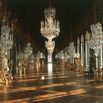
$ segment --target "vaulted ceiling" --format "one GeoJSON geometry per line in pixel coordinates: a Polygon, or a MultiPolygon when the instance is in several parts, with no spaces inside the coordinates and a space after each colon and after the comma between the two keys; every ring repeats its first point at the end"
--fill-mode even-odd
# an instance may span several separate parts
{"type": "Polygon", "coordinates": [[[83,28],[83,26],[85,26],[87,22],[89,22],[90,23],[86,26],[89,26],[91,22],[88,21],[91,20],[93,19],[90,15],[94,14],[92,13],[91,12],[93,8],[93,0],[50,0],[52,1],[48,0],[7,0],[8,7],[9,7],[12,12],[14,16],[18,18],[18,22],[20,25],[18,28],[24,33],[23,35],[27,36],[34,44],[34,48],[43,49],[45,49],[45,38],[41,36],[40,29],[40,23],[41,21],[44,17],[44,9],[48,6],[51,1],[52,5],[52,6],[56,8],[56,17],[60,22],[60,27],[61,29],[60,36],[55,39],[56,43],[56,45],[55,50],[57,51],[68,46],[70,41],[76,40],[77,37],[81,35],[81,33],[82,33],[86,32],[85,30],[86,27],[83,28]],[[82,29],[84,29],[84,32],[83,31],[82,29]]]}

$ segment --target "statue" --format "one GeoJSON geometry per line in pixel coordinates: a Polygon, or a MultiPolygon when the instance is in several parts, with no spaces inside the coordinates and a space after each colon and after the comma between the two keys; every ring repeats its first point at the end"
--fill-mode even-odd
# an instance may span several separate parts
{"type": "Polygon", "coordinates": [[[96,58],[95,53],[93,49],[90,49],[90,73],[93,73],[96,69],[96,58]]]}
{"type": "Polygon", "coordinates": [[[93,24],[91,25],[92,37],[95,38],[97,36],[102,34],[103,33],[102,30],[102,26],[100,22],[99,22],[95,24],[93,24]]]}
{"type": "Polygon", "coordinates": [[[8,85],[9,79],[9,75],[10,77],[9,72],[8,60],[7,55],[4,55],[2,59],[2,68],[3,72],[6,85],[8,85]]]}

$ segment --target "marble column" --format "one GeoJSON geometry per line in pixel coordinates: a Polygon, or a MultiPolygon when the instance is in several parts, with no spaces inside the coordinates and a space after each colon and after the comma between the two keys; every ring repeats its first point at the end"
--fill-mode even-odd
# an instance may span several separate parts
{"type": "Polygon", "coordinates": [[[55,41],[49,40],[47,41],[45,41],[45,45],[47,49],[48,55],[48,61],[47,65],[48,71],[48,75],[51,79],[53,73],[53,69],[52,66],[53,68],[52,64],[53,66],[52,60],[52,56],[55,46],[55,41]]]}
{"type": "Polygon", "coordinates": [[[85,71],[89,71],[89,61],[90,57],[89,48],[89,43],[90,37],[90,33],[87,31],[85,35],[85,71]]]}
{"type": "Polygon", "coordinates": [[[100,53],[100,69],[102,69],[103,67],[103,54],[102,56],[103,52],[102,50],[102,46],[101,44],[100,53]]]}
{"type": "Polygon", "coordinates": [[[84,37],[85,36],[81,35],[81,66],[84,67],[84,37]]]}
{"type": "Polygon", "coordinates": [[[49,53],[48,51],[48,63],[52,63],[52,53],[49,53]]]}
{"type": "Polygon", "coordinates": [[[80,55],[80,40],[81,39],[77,38],[77,53],[79,57],[80,55]]]}
{"type": "Polygon", "coordinates": [[[70,42],[69,45],[68,51],[70,56],[70,63],[74,63],[74,54],[76,53],[76,49],[74,45],[74,42],[70,42]]]}
{"type": "Polygon", "coordinates": [[[94,50],[96,58],[96,69],[99,68],[99,49],[97,48],[96,50],[94,47],[94,50]]]}

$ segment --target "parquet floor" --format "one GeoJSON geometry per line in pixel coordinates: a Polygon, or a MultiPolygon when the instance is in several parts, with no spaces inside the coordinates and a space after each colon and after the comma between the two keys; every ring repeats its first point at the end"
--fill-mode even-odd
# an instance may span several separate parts
{"type": "Polygon", "coordinates": [[[12,79],[8,86],[6,86],[2,84],[0,84],[0,103],[103,103],[103,82],[97,82],[84,76],[77,73],[75,73],[72,71],[61,73],[63,72],[54,72],[52,77],[50,78],[49,78],[47,73],[38,74],[38,73],[29,74],[24,77],[21,78],[19,77],[17,75],[13,81],[12,79]],[[43,79],[40,77],[44,76],[44,78],[43,79]]]}

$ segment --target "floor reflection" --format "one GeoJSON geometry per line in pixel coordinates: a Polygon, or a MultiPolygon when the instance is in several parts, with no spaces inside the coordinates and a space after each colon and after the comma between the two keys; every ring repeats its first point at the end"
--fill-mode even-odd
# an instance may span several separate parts
{"type": "Polygon", "coordinates": [[[54,66],[50,64],[49,66],[48,64],[48,70],[49,71],[40,73],[41,77],[41,78],[39,77],[37,73],[31,74],[26,75],[26,77],[18,78],[18,76],[15,77],[15,80],[12,80],[10,84],[8,86],[0,85],[0,103],[78,103],[103,103],[103,84],[101,83],[96,82],[90,79],[91,80],[85,80],[85,78],[81,75],[75,73],[71,71],[67,71],[69,72],[67,73],[62,74],[61,71],[58,71],[54,72],[52,68],[54,66]]]}
{"type": "Polygon", "coordinates": [[[48,75],[49,79],[52,78],[53,72],[53,64],[52,63],[48,63],[48,75]]]}

